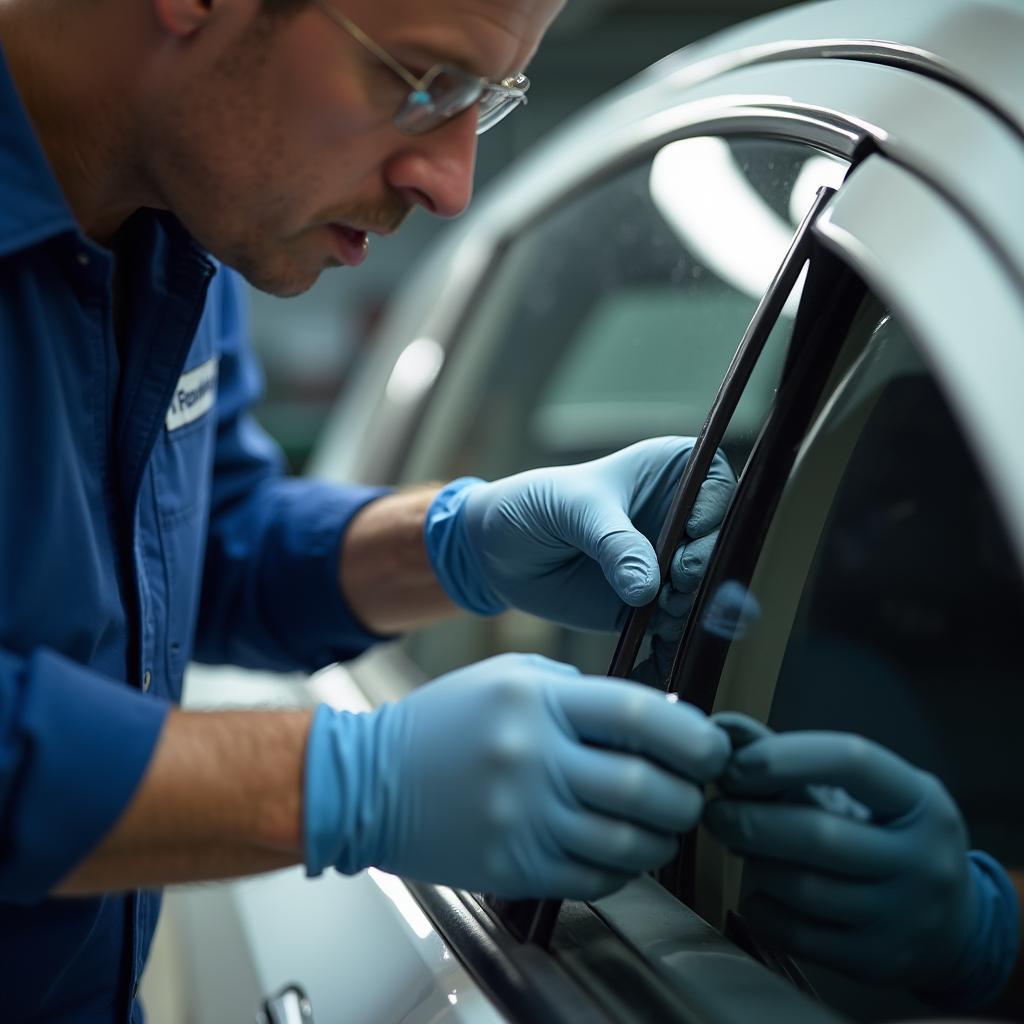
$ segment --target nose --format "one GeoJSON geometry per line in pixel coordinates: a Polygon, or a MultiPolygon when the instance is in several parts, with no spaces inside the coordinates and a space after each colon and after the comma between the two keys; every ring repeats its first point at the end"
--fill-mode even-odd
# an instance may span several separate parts
{"type": "Polygon", "coordinates": [[[464,211],[471,199],[477,147],[477,109],[474,107],[434,130],[423,135],[403,137],[401,146],[384,165],[384,175],[387,184],[410,204],[422,206],[435,215],[442,217],[454,217],[464,211]]]}

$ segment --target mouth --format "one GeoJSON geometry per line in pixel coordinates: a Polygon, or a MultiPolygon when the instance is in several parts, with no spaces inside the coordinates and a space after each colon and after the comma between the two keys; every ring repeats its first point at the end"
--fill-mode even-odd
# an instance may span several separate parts
{"type": "Polygon", "coordinates": [[[354,228],[346,225],[332,223],[327,225],[334,244],[335,254],[341,263],[347,266],[354,267],[358,266],[367,258],[369,243],[367,231],[354,228]]]}

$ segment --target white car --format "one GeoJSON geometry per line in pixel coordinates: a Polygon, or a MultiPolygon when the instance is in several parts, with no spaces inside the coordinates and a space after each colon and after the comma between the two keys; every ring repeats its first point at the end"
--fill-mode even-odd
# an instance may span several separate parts
{"type": "MultiPolygon", "coordinates": [[[[1024,865],[1024,776],[1018,732],[1024,717],[1024,571],[1024,6],[1015,0],[834,0],[768,15],[670,56],[579,116],[509,171],[423,264],[380,329],[380,344],[326,430],[313,471],[333,479],[397,483],[509,472],[596,456],[648,435],[703,433],[699,453],[723,447],[741,481],[665,688],[710,710],[740,709],[778,728],[823,727],[864,732],[941,777],[962,808],[974,842],[1011,866],[1024,865]]],[[[905,990],[863,985],[763,946],[742,922],[743,869],[698,829],[670,867],[596,903],[498,905],[480,895],[405,883],[377,872],[308,882],[299,871],[173,893],[168,902],[194,1022],[248,1021],[264,999],[293,983],[299,987],[267,1012],[276,1019],[356,1022],[817,1021],[916,1019],[931,1012],[905,990]]],[[[617,638],[570,632],[514,612],[490,620],[463,618],[411,636],[305,682],[197,667],[188,680],[189,703],[320,701],[358,708],[396,697],[445,670],[503,650],[538,650],[597,672],[608,669],[617,638]]]]}

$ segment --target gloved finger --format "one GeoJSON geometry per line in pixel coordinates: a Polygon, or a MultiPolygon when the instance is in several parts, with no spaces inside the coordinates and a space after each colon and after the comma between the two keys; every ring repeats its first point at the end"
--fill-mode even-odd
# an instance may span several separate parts
{"type": "Polygon", "coordinates": [[[646,829],[628,822],[602,816],[581,809],[563,814],[552,826],[553,834],[562,847],[576,858],[603,869],[635,875],[659,867],[673,858],[678,850],[678,841],[676,837],[646,829]]]}
{"type": "Polygon", "coordinates": [[[707,477],[701,487],[687,523],[686,531],[691,538],[699,538],[705,536],[722,523],[736,489],[736,478],[723,453],[719,450],[712,461],[707,477]]]}
{"type": "MultiPolygon", "coordinates": [[[[664,642],[670,643],[673,647],[677,646],[686,625],[686,621],[693,604],[694,595],[677,595],[685,604],[676,614],[672,614],[659,607],[655,609],[648,627],[648,632],[653,637],[659,638],[664,642]]],[[[671,607],[680,609],[674,602],[671,607]]]]}
{"type": "Polygon", "coordinates": [[[906,868],[906,845],[882,828],[848,819],[814,807],[787,803],[748,802],[731,799],[717,799],[710,802],[705,810],[704,823],[714,836],[734,853],[789,863],[837,875],[866,879],[890,877],[906,868]]]}
{"type": "Polygon", "coordinates": [[[552,690],[569,723],[581,740],[616,750],[638,754],[692,780],[707,782],[720,774],[730,753],[730,745],[725,733],[712,724],[700,710],[684,702],[668,703],[661,694],[643,685],[600,677],[584,677],[583,681],[564,685],[556,684],[552,690]]]}
{"type": "Polygon", "coordinates": [[[718,537],[717,528],[707,535],[680,545],[674,554],[670,566],[670,581],[674,590],[682,594],[693,595],[705,574],[718,537]]]}
{"type": "Polygon", "coordinates": [[[685,619],[692,607],[695,597],[695,592],[681,593],[671,582],[663,585],[659,594],[658,605],[658,611],[665,612],[664,616],[658,616],[669,621],[677,621],[685,619]]]}
{"type": "Polygon", "coordinates": [[[855,799],[869,808],[880,821],[902,817],[918,804],[925,792],[925,774],[887,749],[861,736],[847,733],[800,731],[766,737],[748,745],[731,759],[722,783],[732,793],[753,796],[777,795],[800,785],[823,784],[842,787],[855,799]]]}
{"type": "Polygon", "coordinates": [[[620,599],[630,606],[641,607],[655,598],[660,582],[660,572],[655,551],[649,540],[634,527],[627,514],[620,506],[608,506],[589,516],[577,517],[563,539],[597,561],[606,579],[620,599]]]}
{"type": "Polygon", "coordinates": [[[834,925],[864,927],[882,918],[892,905],[892,895],[887,886],[876,881],[844,878],[778,862],[749,858],[746,864],[744,883],[752,889],[765,893],[779,904],[812,920],[834,925]]]}
{"type": "Polygon", "coordinates": [[[562,762],[564,777],[575,797],[591,810],[610,817],[627,821],[668,834],[686,832],[693,828],[701,817],[704,803],[703,794],[698,787],[640,757],[612,752],[591,747],[575,747],[562,762]]]}
{"type": "Polygon", "coordinates": [[[722,711],[712,715],[711,720],[728,734],[734,754],[756,740],[775,734],[768,726],[744,714],[734,711],[722,711]]]}
{"type": "Polygon", "coordinates": [[[677,644],[670,639],[664,639],[655,634],[652,638],[650,653],[647,658],[640,662],[629,675],[631,680],[662,690],[666,688],[671,672],[677,644]]]}
{"type": "MultiPolygon", "coordinates": [[[[809,784],[790,788],[780,795],[785,802],[810,804],[839,815],[867,822],[874,817],[869,809],[855,800],[842,788],[818,784],[809,784]]],[[[725,711],[713,715],[712,720],[728,734],[734,753],[757,740],[775,734],[769,727],[738,712],[725,711]]],[[[731,790],[729,777],[727,773],[718,780],[722,791],[733,796],[744,795],[731,790]]]]}
{"type": "Polygon", "coordinates": [[[856,944],[864,941],[862,932],[858,929],[830,925],[807,918],[788,909],[765,894],[756,893],[744,901],[740,909],[741,915],[760,941],[768,946],[796,957],[843,969],[849,969],[852,961],[859,961],[856,944]]]}

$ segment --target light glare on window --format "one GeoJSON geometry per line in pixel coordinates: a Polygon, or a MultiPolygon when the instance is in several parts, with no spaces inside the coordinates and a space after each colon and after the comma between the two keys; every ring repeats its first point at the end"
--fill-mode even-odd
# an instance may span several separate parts
{"type": "Polygon", "coordinates": [[[389,400],[404,403],[412,401],[420,397],[429,389],[436,379],[444,363],[444,350],[435,340],[428,338],[420,338],[411,342],[403,351],[394,365],[386,387],[386,395],[389,400]]]}
{"type": "MultiPolygon", "coordinates": [[[[681,140],[663,147],[655,156],[650,172],[650,194],[658,211],[698,261],[742,294],[758,300],[764,294],[788,251],[794,235],[794,226],[778,215],[759,194],[735,160],[727,142],[723,138],[703,137],[681,140]]],[[[784,316],[794,318],[803,283],[802,275],[783,309],[784,316]]]]}

